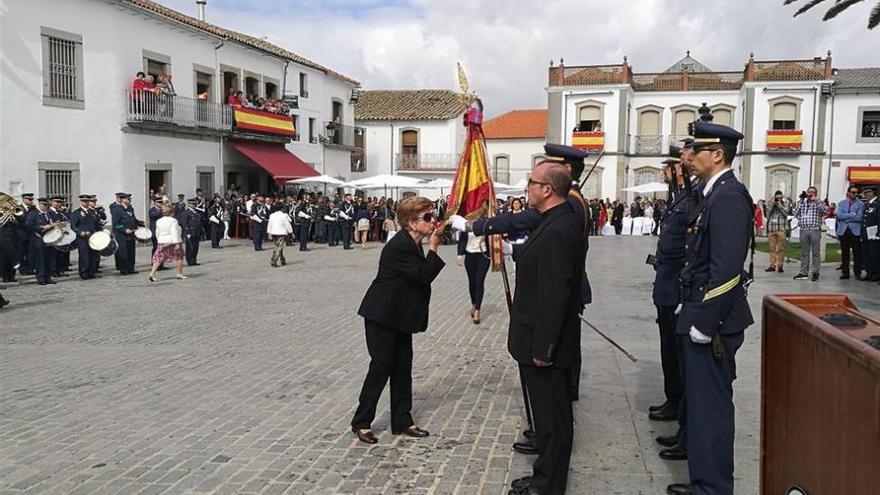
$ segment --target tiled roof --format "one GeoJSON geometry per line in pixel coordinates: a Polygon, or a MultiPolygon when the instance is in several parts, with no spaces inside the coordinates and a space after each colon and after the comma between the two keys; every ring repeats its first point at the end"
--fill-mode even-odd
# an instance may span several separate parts
{"type": "Polygon", "coordinates": [[[355,120],[361,121],[378,120],[384,121],[403,120],[446,120],[460,116],[466,111],[467,107],[460,94],[449,90],[427,90],[360,90],[358,101],[355,105],[355,120]]]}
{"type": "Polygon", "coordinates": [[[839,69],[837,75],[832,77],[835,82],[834,86],[837,88],[880,88],[880,68],[871,68],[839,69]]]}
{"type": "Polygon", "coordinates": [[[359,86],[359,82],[269,42],[265,40],[217,26],[186,15],[150,0],[117,0],[122,3],[136,8],[148,11],[219,37],[225,38],[241,44],[320,71],[330,76],[359,86]]]}
{"type": "Polygon", "coordinates": [[[487,121],[483,125],[483,129],[486,139],[542,139],[546,138],[547,116],[548,112],[544,109],[512,110],[487,121]]]}

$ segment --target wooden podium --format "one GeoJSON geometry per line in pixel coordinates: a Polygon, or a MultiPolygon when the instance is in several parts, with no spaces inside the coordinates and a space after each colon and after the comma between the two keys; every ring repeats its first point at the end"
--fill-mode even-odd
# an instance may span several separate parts
{"type": "Polygon", "coordinates": [[[765,495],[875,495],[880,494],[880,350],[864,342],[873,336],[880,340],[880,321],[860,312],[848,298],[842,295],[780,295],[766,297],[763,302],[762,348],[761,493],[765,495]],[[867,324],[859,326],[835,326],[820,319],[826,314],[845,314],[859,318],[867,324]]]}

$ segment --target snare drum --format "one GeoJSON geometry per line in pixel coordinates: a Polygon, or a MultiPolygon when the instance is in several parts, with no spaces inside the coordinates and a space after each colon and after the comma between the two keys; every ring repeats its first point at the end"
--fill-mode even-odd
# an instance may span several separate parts
{"type": "Polygon", "coordinates": [[[143,243],[149,243],[152,238],[152,232],[149,228],[145,227],[139,227],[135,230],[134,235],[137,241],[143,243]]]}
{"type": "Polygon", "coordinates": [[[55,243],[53,246],[56,249],[63,252],[70,252],[76,249],[77,245],[76,244],[77,234],[73,230],[68,227],[64,232],[62,239],[55,243]]]}
{"type": "Polygon", "coordinates": [[[59,227],[53,227],[53,228],[45,232],[42,237],[44,244],[50,246],[54,246],[58,242],[63,239],[64,235],[64,231],[59,227]]]}
{"type": "Polygon", "coordinates": [[[97,252],[102,256],[108,256],[113,255],[116,251],[118,246],[117,241],[106,231],[103,230],[93,233],[89,239],[89,248],[97,252]]]}

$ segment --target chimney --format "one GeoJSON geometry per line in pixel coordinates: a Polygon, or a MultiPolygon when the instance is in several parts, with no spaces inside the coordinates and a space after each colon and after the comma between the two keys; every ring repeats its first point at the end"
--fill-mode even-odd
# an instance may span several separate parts
{"type": "Polygon", "coordinates": [[[832,78],[832,54],[831,50],[827,50],[827,58],[825,59],[824,76],[824,80],[828,80],[832,78]]]}
{"type": "Polygon", "coordinates": [[[196,2],[198,10],[198,14],[197,16],[198,20],[204,22],[205,20],[205,9],[207,1],[208,0],[196,0],[196,2]]]}
{"type": "Polygon", "coordinates": [[[744,81],[750,82],[755,80],[755,66],[754,53],[751,51],[750,56],[745,68],[744,75],[744,81]]]}

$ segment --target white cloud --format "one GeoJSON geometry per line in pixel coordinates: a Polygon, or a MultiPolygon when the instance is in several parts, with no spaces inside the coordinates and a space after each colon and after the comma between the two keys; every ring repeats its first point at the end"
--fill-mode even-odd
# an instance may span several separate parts
{"type": "MultiPolygon", "coordinates": [[[[626,54],[637,72],[661,71],[691,51],[691,55],[715,70],[741,70],[752,50],[758,59],[813,58],[833,49],[835,67],[879,66],[880,58],[876,54],[880,30],[866,31],[870,2],[855,6],[828,23],[820,20],[825,7],[793,20],[794,7],[782,5],[782,0],[709,0],[701,2],[678,0],[620,0],[599,2],[578,0],[360,0],[354,1],[208,0],[209,21],[256,36],[266,36],[273,42],[362,82],[364,88],[455,88],[455,62],[463,62],[472,86],[484,98],[490,116],[514,108],[544,107],[548,61],[565,57],[566,65],[620,63],[626,54]]],[[[189,15],[195,13],[195,0],[158,0],[189,15]]]]}

